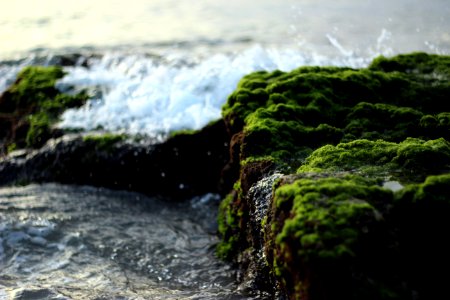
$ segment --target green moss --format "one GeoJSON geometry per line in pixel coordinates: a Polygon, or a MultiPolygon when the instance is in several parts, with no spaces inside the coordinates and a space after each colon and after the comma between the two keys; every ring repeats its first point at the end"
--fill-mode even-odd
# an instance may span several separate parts
{"type": "Polygon", "coordinates": [[[352,108],[347,116],[346,125],[344,129],[345,135],[343,140],[366,139],[373,139],[371,140],[381,139],[391,141],[401,141],[407,136],[415,136],[420,128],[420,121],[423,115],[422,113],[409,107],[399,107],[392,105],[380,103],[373,104],[365,102],[361,102],[352,108]]]}
{"type": "Polygon", "coordinates": [[[450,267],[449,248],[445,239],[450,223],[448,216],[450,212],[450,174],[446,174],[427,177],[423,183],[410,184],[395,193],[379,186],[381,182],[372,178],[334,173],[324,177],[319,174],[300,178],[291,183],[285,184],[276,189],[273,202],[273,222],[265,235],[275,241],[269,249],[270,264],[292,299],[326,299],[330,296],[341,299],[409,299],[412,289],[423,299],[433,299],[443,294],[447,294],[445,281],[440,274],[450,267]]]}
{"type": "Polygon", "coordinates": [[[409,138],[400,143],[394,143],[381,140],[376,141],[364,140],[357,140],[347,143],[342,143],[335,146],[329,145],[320,148],[315,151],[307,158],[305,163],[297,171],[298,173],[307,172],[353,171],[362,173],[367,175],[383,177],[395,175],[402,177],[408,177],[410,174],[415,176],[418,175],[423,177],[427,175],[441,172],[450,169],[450,143],[443,138],[435,140],[425,141],[417,139],[409,138]]]}
{"type": "Polygon", "coordinates": [[[422,204],[427,205],[431,205],[431,203],[440,203],[444,205],[449,209],[450,207],[450,198],[447,196],[450,195],[450,174],[439,175],[431,176],[427,177],[424,183],[418,184],[412,184],[407,186],[396,194],[396,199],[397,205],[420,205],[422,204]]]}
{"type": "Polygon", "coordinates": [[[439,275],[450,267],[449,248],[445,240],[450,223],[447,216],[450,212],[450,174],[427,177],[423,183],[409,185],[395,193],[381,188],[378,182],[368,178],[351,175],[325,178],[317,177],[302,178],[277,188],[274,199],[274,218],[276,222],[271,226],[270,235],[275,239],[275,245],[271,250],[273,259],[271,263],[275,271],[276,275],[280,277],[292,299],[327,299],[327,295],[341,299],[409,299],[412,289],[423,299],[432,299],[440,295],[448,293],[445,289],[445,280],[439,275]]]}
{"type": "Polygon", "coordinates": [[[369,216],[376,217],[376,210],[371,203],[376,203],[378,198],[385,199],[388,203],[392,198],[391,193],[375,185],[368,185],[369,181],[362,178],[358,180],[343,178],[326,178],[322,179],[301,179],[292,184],[283,186],[277,189],[275,196],[275,206],[283,210],[289,210],[292,217],[287,219],[284,223],[281,230],[276,239],[277,243],[283,248],[282,244],[291,237],[298,237],[301,245],[296,254],[304,256],[307,261],[314,256],[323,257],[328,257],[346,255],[355,256],[350,244],[355,243],[358,229],[349,224],[351,220],[362,221],[369,216]]]}
{"type": "Polygon", "coordinates": [[[450,140],[450,112],[443,112],[436,115],[424,115],[419,121],[419,128],[425,133],[423,134],[432,137],[443,137],[448,140],[450,140]]]}
{"type": "Polygon", "coordinates": [[[419,52],[406,55],[399,55],[393,58],[387,58],[382,56],[374,60],[369,67],[369,69],[387,72],[401,72],[414,74],[433,75],[435,78],[449,80],[450,78],[450,56],[444,56],[419,52]]]}
{"type": "Polygon", "coordinates": [[[198,132],[197,130],[187,129],[183,129],[179,130],[171,131],[169,135],[171,137],[173,137],[181,135],[192,135],[198,132]]]}
{"type": "Polygon", "coordinates": [[[236,201],[238,196],[237,192],[233,192],[228,195],[222,201],[219,208],[218,221],[218,232],[222,239],[216,248],[216,252],[219,257],[226,260],[230,260],[235,257],[241,248],[242,244],[242,231],[240,227],[242,223],[243,212],[240,208],[239,201],[236,201]]]}
{"type": "Polygon", "coordinates": [[[320,286],[325,287],[330,295],[334,293],[336,298],[345,294],[351,299],[385,299],[380,293],[379,285],[385,285],[383,270],[377,267],[377,254],[388,260],[383,248],[390,246],[390,239],[380,239],[381,236],[387,233],[382,214],[393,201],[393,192],[381,188],[372,180],[356,176],[345,176],[341,178],[316,178],[300,179],[291,184],[284,185],[277,189],[274,198],[274,212],[277,222],[271,233],[275,238],[275,246],[273,252],[275,271],[284,281],[292,299],[320,299],[320,286]],[[369,272],[378,282],[371,287],[363,278],[352,279],[352,272],[365,275],[369,272]],[[364,291],[360,298],[351,298],[352,293],[364,291]],[[375,260],[366,264],[365,259],[375,260]],[[367,298],[362,295],[372,295],[367,298]]]}
{"type": "Polygon", "coordinates": [[[17,109],[25,108],[30,105],[36,106],[48,101],[48,97],[55,97],[58,93],[55,87],[56,80],[63,77],[64,73],[61,67],[54,66],[50,67],[31,66],[25,68],[19,73],[16,82],[7,90],[11,97],[8,97],[6,106],[8,107],[11,112],[17,109]]]}
{"type": "MultiPolygon", "coordinates": [[[[286,176],[278,182],[269,215],[264,219],[264,243],[269,264],[291,299],[410,299],[413,291],[419,290],[424,299],[432,299],[426,291],[431,290],[423,274],[431,274],[434,270],[425,267],[427,258],[421,258],[418,251],[407,252],[406,248],[414,248],[414,230],[420,233],[421,222],[412,227],[413,222],[420,219],[420,205],[414,203],[429,203],[435,188],[441,200],[447,199],[449,182],[444,177],[430,177],[422,184],[427,176],[447,173],[450,168],[450,103],[447,98],[450,93],[450,56],[429,55],[421,52],[389,58],[379,57],[368,68],[360,69],[329,67],[303,67],[290,72],[255,72],[244,77],[223,108],[223,117],[230,133],[235,134],[233,150],[239,151],[241,193],[223,203],[221,210],[233,226],[220,226],[226,254],[246,249],[245,233],[248,210],[242,200],[249,196],[244,193],[260,178],[275,169],[290,174],[295,170],[297,175],[286,176]],[[407,186],[397,194],[380,186],[386,180],[397,180],[407,186]],[[407,271],[406,263],[414,267],[414,259],[420,260],[421,271],[407,271]],[[269,168],[260,162],[271,162],[269,168]]],[[[433,224],[433,228],[422,226],[439,234],[431,233],[432,242],[423,234],[420,242],[427,248],[428,242],[442,244],[439,239],[446,234],[434,227],[449,226],[444,222],[434,223],[427,218],[423,221],[433,224]]],[[[438,217],[443,219],[448,210],[444,207],[438,217]]],[[[428,255],[433,250],[416,247],[428,255]]],[[[438,252],[440,260],[446,261],[444,252],[438,252]]],[[[431,205],[429,215],[440,207],[431,205]]]]}
{"type": "Polygon", "coordinates": [[[443,81],[442,76],[429,77],[433,73],[445,74],[449,72],[448,56],[439,56],[415,53],[409,56],[402,56],[391,58],[379,58],[367,69],[303,67],[288,73],[276,72],[257,72],[244,77],[223,108],[223,116],[232,132],[244,131],[245,135],[241,151],[241,158],[246,159],[250,157],[270,156],[284,164],[287,157],[293,165],[299,165],[304,158],[301,154],[305,147],[314,149],[324,145],[351,141],[356,139],[383,140],[397,142],[403,141],[408,137],[426,139],[443,137],[450,138],[448,116],[450,105],[446,98],[450,91],[449,79],[443,81]],[[415,71],[410,71],[409,67],[414,61],[418,64],[415,71]],[[396,65],[397,72],[393,72],[394,68],[386,65],[396,65]]]}
{"type": "Polygon", "coordinates": [[[34,66],[30,66],[23,69],[18,75],[16,82],[8,89],[4,92],[0,98],[0,112],[6,117],[3,121],[0,117],[0,122],[8,125],[12,128],[20,128],[12,132],[6,131],[2,131],[2,138],[6,140],[6,144],[14,143],[19,147],[40,147],[52,134],[52,125],[58,121],[58,117],[65,109],[80,106],[87,100],[87,95],[83,93],[76,95],[68,95],[60,93],[55,87],[55,82],[64,75],[62,68],[57,66],[46,67],[34,66]]]}
{"type": "Polygon", "coordinates": [[[7,153],[9,153],[15,151],[17,149],[17,145],[14,143],[10,144],[9,144],[7,148],[7,153]]]}
{"type": "Polygon", "coordinates": [[[422,299],[435,299],[443,297],[448,297],[449,293],[446,287],[446,278],[440,275],[450,268],[450,247],[447,242],[448,230],[450,226],[450,196],[450,174],[430,176],[422,183],[409,185],[395,194],[395,203],[388,219],[397,232],[397,240],[400,256],[399,263],[403,272],[402,277],[416,290],[422,299]]]}
{"type": "Polygon", "coordinates": [[[51,137],[51,125],[52,123],[48,114],[42,112],[29,116],[29,129],[26,136],[25,140],[28,147],[36,147],[43,144],[47,140],[51,137]]]}
{"type": "Polygon", "coordinates": [[[326,124],[319,124],[316,126],[305,126],[303,122],[293,116],[279,116],[286,112],[287,106],[281,104],[272,106],[269,110],[259,109],[253,114],[246,119],[247,125],[244,130],[245,136],[243,147],[242,158],[268,156],[272,157],[280,162],[284,162],[292,160],[292,164],[298,164],[301,160],[305,158],[304,154],[311,148],[315,148],[328,143],[336,143],[341,139],[342,133],[339,129],[326,124]],[[276,113],[276,117],[272,116],[276,113]]]}
{"type": "Polygon", "coordinates": [[[122,134],[102,134],[100,135],[88,135],[83,137],[83,140],[88,143],[94,143],[97,150],[106,151],[110,150],[113,146],[119,142],[124,141],[127,137],[126,135],[122,134]]]}

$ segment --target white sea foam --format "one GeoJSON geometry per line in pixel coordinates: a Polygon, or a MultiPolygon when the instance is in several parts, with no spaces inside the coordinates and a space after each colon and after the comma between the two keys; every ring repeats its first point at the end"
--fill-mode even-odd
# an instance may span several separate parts
{"type": "Polygon", "coordinates": [[[0,66],[0,94],[8,88],[14,81],[16,77],[20,70],[23,66],[19,65],[15,66],[0,66]]]}
{"type": "Polygon", "coordinates": [[[394,192],[396,192],[404,188],[404,186],[400,183],[397,181],[387,181],[385,182],[384,182],[382,187],[386,189],[388,189],[394,192]]]}
{"type": "Polygon", "coordinates": [[[62,90],[66,86],[75,85],[81,87],[99,87],[102,96],[92,100],[82,108],[69,110],[64,113],[59,126],[63,128],[81,128],[87,130],[92,130],[100,127],[108,131],[122,131],[134,134],[142,134],[155,135],[181,129],[199,129],[212,120],[220,118],[222,106],[241,78],[248,73],[259,70],[271,71],[277,69],[284,71],[289,71],[300,66],[309,65],[344,65],[358,67],[365,65],[368,59],[345,56],[333,59],[313,54],[307,55],[298,51],[272,49],[255,46],[239,53],[227,54],[215,54],[205,58],[179,56],[162,58],[116,54],[106,55],[101,59],[93,63],[92,67],[88,69],[78,67],[68,69],[68,74],[57,84],[62,90]]]}

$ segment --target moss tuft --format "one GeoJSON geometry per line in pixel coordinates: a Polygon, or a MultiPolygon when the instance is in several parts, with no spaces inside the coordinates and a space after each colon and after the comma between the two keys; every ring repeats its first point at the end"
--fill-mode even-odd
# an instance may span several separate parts
{"type": "Polygon", "coordinates": [[[169,136],[172,137],[178,136],[181,135],[190,135],[194,134],[198,132],[198,130],[186,129],[180,129],[182,130],[178,130],[170,132],[169,136]]]}
{"type": "Polygon", "coordinates": [[[449,80],[450,78],[450,56],[445,56],[420,52],[415,53],[399,55],[393,58],[379,57],[373,61],[368,69],[386,72],[400,72],[412,74],[433,75],[435,78],[449,80]]]}
{"type": "Polygon", "coordinates": [[[60,93],[55,87],[56,81],[64,76],[63,68],[56,66],[45,67],[37,66],[30,66],[23,69],[19,74],[15,83],[0,96],[0,123],[4,129],[0,131],[0,138],[3,139],[4,146],[14,143],[19,147],[31,147],[36,148],[41,146],[52,136],[53,132],[52,125],[58,121],[58,117],[65,109],[80,106],[87,100],[87,95],[83,93],[76,95],[68,95],[60,93]]]}
{"type": "Polygon", "coordinates": [[[362,173],[368,176],[377,176],[382,178],[390,176],[405,178],[413,176],[410,180],[415,178],[423,178],[428,175],[444,172],[450,168],[450,143],[442,138],[435,140],[424,141],[419,139],[409,138],[399,144],[380,140],[376,141],[364,140],[357,140],[347,143],[342,143],[335,146],[329,145],[320,148],[316,150],[306,159],[305,163],[297,171],[297,173],[310,172],[349,171],[362,173]]]}
{"type": "Polygon", "coordinates": [[[417,291],[421,299],[435,299],[450,296],[446,287],[447,277],[440,275],[450,268],[450,247],[446,240],[450,226],[450,221],[448,217],[450,213],[450,173],[429,177],[422,183],[409,185],[395,194],[395,201],[389,216],[389,220],[397,235],[398,250],[400,254],[399,262],[402,272],[402,277],[417,291]]]}
{"type": "Polygon", "coordinates": [[[48,114],[42,112],[32,115],[30,115],[29,120],[29,129],[26,136],[25,140],[27,147],[37,147],[41,145],[51,137],[51,125],[52,123],[48,114]]]}
{"type": "Polygon", "coordinates": [[[97,150],[106,151],[110,150],[113,146],[119,142],[124,141],[127,137],[126,135],[122,134],[111,134],[107,133],[109,134],[93,135],[88,135],[83,137],[83,141],[89,143],[94,143],[97,150]]]}
{"type": "Polygon", "coordinates": [[[433,77],[429,74],[450,74],[449,57],[419,53],[409,55],[389,58],[377,58],[369,68],[357,70],[348,68],[326,67],[303,67],[288,73],[278,71],[272,72],[256,72],[244,77],[223,108],[223,115],[231,133],[244,132],[244,137],[241,149],[241,158],[246,159],[250,157],[271,156],[281,164],[285,163],[287,156],[294,167],[299,165],[304,158],[300,153],[306,147],[313,149],[328,144],[335,144],[360,139],[379,140],[400,142],[409,137],[424,139],[450,138],[450,131],[448,114],[450,107],[447,97],[450,92],[449,80],[437,75],[433,77]],[[414,65],[418,65],[414,71],[409,68],[414,65]]]}
{"type": "Polygon", "coordinates": [[[382,217],[382,213],[393,201],[393,192],[381,188],[371,180],[356,176],[346,176],[342,178],[315,178],[300,179],[291,184],[284,185],[277,189],[274,198],[274,217],[277,221],[271,229],[271,235],[276,238],[273,255],[276,274],[284,280],[287,289],[294,299],[328,299],[328,297],[337,297],[363,291],[359,299],[385,299],[380,293],[379,284],[385,285],[384,280],[389,281],[389,277],[384,274],[377,256],[384,258],[383,267],[391,258],[384,249],[390,246],[389,239],[381,239],[379,237],[387,234],[385,222],[382,217]],[[373,287],[362,278],[352,278],[352,273],[361,274],[357,276],[373,276],[372,280],[377,280],[373,287]],[[320,290],[325,286],[327,290],[320,290]],[[371,296],[367,298],[362,295],[371,296]]]}
{"type": "Polygon", "coordinates": [[[218,230],[221,240],[216,249],[216,252],[219,257],[225,260],[230,260],[234,258],[242,248],[243,243],[242,229],[241,227],[243,223],[242,220],[244,214],[238,199],[239,198],[238,193],[239,187],[235,187],[234,191],[226,196],[222,201],[219,208],[218,221],[218,230]]]}

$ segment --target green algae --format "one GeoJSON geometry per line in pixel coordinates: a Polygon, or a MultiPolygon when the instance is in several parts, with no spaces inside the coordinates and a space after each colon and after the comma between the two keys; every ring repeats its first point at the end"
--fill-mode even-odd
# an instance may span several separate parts
{"type": "Polygon", "coordinates": [[[371,198],[391,200],[392,196],[390,192],[374,185],[370,186],[354,180],[335,178],[325,178],[320,180],[304,179],[298,180],[294,184],[282,186],[275,192],[274,205],[279,209],[290,207],[292,218],[285,221],[281,232],[277,236],[276,241],[282,249],[284,244],[291,236],[299,238],[300,246],[297,251],[297,255],[304,256],[306,261],[315,256],[321,257],[356,256],[350,244],[357,242],[357,227],[352,222],[360,222],[377,217],[377,211],[371,204],[371,198]]]}
{"type": "MultiPolygon", "coordinates": [[[[218,232],[221,237],[221,241],[216,248],[216,252],[217,256],[225,260],[231,260],[237,255],[239,250],[241,250],[243,236],[241,233],[242,220],[244,212],[240,207],[239,201],[236,201],[238,196],[236,192],[232,192],[225,197],[220,204],[218,218],[218,232]]],[[[239,188],[235,186],[235,190],[239,190],[239,188]]]]}
{"type": "Polygon", "coordinates": [[[399,107],[392,105],[380,103],[373,104],[365,102],[360,102],[352,108],[346,119],[345,136],[342,141],[353,140],[357,138],[364,139],[372,139],[370,140],[380,139],[392,141],[399,141],[403,140],[405,136],[414,136],[420,128],[420,120],[423,115],[421,112],[409,107],[399,107]]]}
{"type": "Polygon", "coordinates": [[[17,150],[17,145],[14,143],[12,143],[8,145],[7,148],[7,153],[13,152],[13,151],[17,150]]]}
{"type": "Polygon", "coordinates": [[[381,140],[374,141],[366,140],[357,140],[346,143],[341,143],[335,146],[331,145],[324,146],[316,150],[306,159],[304,164],[298,168],[297,173],[308,172],[352,171],[357,172],[371,176],[385,177],[390,176],[407,177],[412,173],[413,176],[424,176],[438,173],[450,170],[450,143],[446,140],[442,138],[435,140],[426,141],[413,138],[409,138],[404,141],[397,143],[389,142],[381,140]]]}
{"type": "Polygon", "coordinates": [[[397,142],[413,137],[424,139],[444,137],[449,138],[450,129],[443,114],[440,122],[433,122],[441,113],[450,111],[450,104],[447,100],[450,90],[450,82],[439,77],[424,79],[420,71],[445,73],[448,68],[448,57],[419,53],[410,56],[378,59],[369,68],[357,70],[348,68],[326,67],[303,67],[287,73],[278,71],[272,72],[257,72],[244,77],[223,108],[223,116],[233,134],[243,130],[245,135],[241,153],[243,159],[254,156],[272,156],[281,163],[288,158],[295,164],[299,164],[304,157],[299,156],[297,162],[293,161],[296,152],[305,147],[315,149],[320,146],[359,139],[382,140],[397,142]],[[395,71],[386,72],[382,66],[390,62],[406,66],[395,71]],[[410,71],[407,65],[416,59],[421,64],[415,72],[410,71]]]}
{"type": "Polygon", "coordinates": [[[396,192],[381,188],[376,180],[353,175],[301,178],[289,184],[284,184],[277,189],[274,196],[273,213],[274,222],[267,235],[273,237],[275,243],[268,256],[273,258],[271,264],[275,270],[275,274],[281,279],[292,299],[326,299],[330,297],[342,299],[410,299],[411,290],[415,290],[422,299],[432,299],[439,295],[447,294],[445,282],[439,270],[445,272],[450,265],[449,253],[450,249],[445,240],[446,232],[450,225],[448,218],[450,211],[450,174],[430,176],[422,183],[411,184],[396,192]]]}
{"type": "Polygon", "coordinates": [[[16,81],[7,91],[8,96],[3,103],[5,111],[13,112],[18,109],[22,109],[30,105],[37,106],[47,102],[49,97],[55,97],[58,93],[55,88],[56,80],[63,77],[64,73],[62,68],[54,66],[50,67],[31,66],[29,67],[25,67],[18,75],[16,81]]]}
{"type": "Polygon", "coordinates": [[[186,129],[181,129],[179,130],[171,131],[169,135],[169,137],[173,137],[181,135],[192,135],[198,132],[198,130],[186,129]]]}
{"type": "Polygon", "coordinates": [[[446,216],[450,211],[448,207],[450,156],[450,101],[450,56],[415,53],[390,58],[382,57],[375,59],[367,69],[328,67],[303,67],[290,72],[255,72],[244,77],[223,108],[222,114],[229,131],[240,144],[232,149],[239,150],[241,197],[228,198],[221,208],[236,225],[234,231],[221,229],[223,241],[233,241],[232,251],[228,251],[228,258],[252,246],[245,243],[246,218],[237,218],[248,213],[249,206],[242,205],[249,187],[274,168],[298,179],[293,181],[281,180],[277,183],[268,216],[264,218],[264,246],[271,269],[290,299],[410,299],[415,292],[423,299],[436,298],[431,290],[445,291],[432,285],[433,280],[444,287],[445,283],[437,275],[426,278],[427,274],[433,273],[440,260],[448,270],[448,247],[443,246],[444,229],[449,227],[446,216]],[[407,186],[396,192],[381,187],[386,180],[396,180],[407,186]],[[249,170],[270,161],[271,168],[248,175],[249,170]],[[426,265],[434,251],[433,266],[426,265]],[[418,232],[421,240],[414,239],[418,232]]]}
{"type": "Polygon", "coordinates": [[[123,141],[128,137],[124,134],[119,134],[105,133],[107,134],[93,135],[87,135],[83,137],[83,141],[86,142],[90,143],[94,143],[97,150],[106,151],[110,150],[113,146],[119,142],[123,141]]]}
{"type": "Polygon", "coordinates": [[[55,87],[56,81],[64,76],[64,72],[62,67],[56,66],[43,67],[39,66],[30,66],[25,68],[18,74],[16,82],[4,92],[0,98],[0,108],[1,116],[0,121],[6,130],[1,131],[2,138],[6,147],[10,144],[15,143],[19,148],[24,147],[29,147],[36,148],[42,146],[53,134],[53,126],[58,120],[59,115],[67,108],[77,107],[83,104],[87,99],[87,95],[83,93],[75,95],[68,95],[60,93],[55,87]]]}
{"type": "MultiPolygon", "coordinates": [[[[351,272],[363,274],[369,272],[378,280],[383,280],[382,269],[371,269],[377,254],[388,260],[384,249],[389,246],[389,240],[378,238],[386,234],[386,223],[382,216],[385,207],[393,202],[393,195],[391,191],[383,189],[370,179],[351,175],[340,178],[300,179],[291,184],[287,184],[278,188],[274,196],[274,217],[277,221],[271,228],[269,236],[273,236],[275,240],[272,256],[276,275],[282,279],[292,299],[320,299],[326,294],[338,298],[346,294],[347,298],[354,299],[349,295],[360,290],[371,297],[366,298],[359,294],[360,299],[384,299],[380,291],[378,281],[376,287],[367,286],[357,280],[352,280],[351,272]],[[358,263],[370,258],[372,262],[367,265],[358,263]],[[319,290],[326,287],[326,292],[319,290]]],[[[394,289],[387,294],[395,294],[394,289]]]]}
{"type": "Polygon", "coordinates": [[[450,213],[450,174],[435,176],[430,176],[422,183],[409,185],[395,195],[395,204],[391,213],[391,223],[397,227],[399,248],[401,255],[401,264],[405,279],[418,290],[422,299],[431,299],[448,298],[449,294],[447,287],[448,276],[442,276],[450,267],[450,247],[447,240],[450,221],[448,217],[450,213]]]}
{"type": "Polygon", "coordinates": [[[50,138],[52,134],[51,126],[52,122],[51,117],[47,113],[43,112],[33,114],[28,117],[29,123],[29,128],[25,138],[26,146],[29,147],[37,147],[43,145],[44,142],[50,138]]]}
{"type": "Polygon", "coordinates": [[[450,57],[447,56],[417,52],[418,53],[404,54],[398,55],[392,58],[387,58],[383,56],[377,58],[370,64],[369,69],[387,72],[399,72],[412,74],[416,75],[420,74],[424,76],[431,74],[438,79],[450,80],[450,57]]]}

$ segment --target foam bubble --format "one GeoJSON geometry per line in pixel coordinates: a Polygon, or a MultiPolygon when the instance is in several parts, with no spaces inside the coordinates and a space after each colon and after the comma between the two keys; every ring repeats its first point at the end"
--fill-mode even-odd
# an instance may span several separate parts
{"type": "Polygon", "coordinates": [[[100,128],[110,131],[119,131],[135,134],[147,134],[152,136],[182,129],[199,129],[211,121],[220,118],[223,104],[236,87],[239,80],[245,75],[254,71],[262,70],[271,71],[277,69],[284,71],[289,71],[300,66],[309,65],[343,65],[357,67],[365,65],[369,60],[346,56],[332,59],[315,54],[306,54],[299,51],[264,48],[260,46],[254,46],[246,50],[231,54],[217,53],[204,58],[181,56],[159,58],[134,55],[110,54],[93,63],[90,69],[78,67],[68,69],[68,74],[57,84],[61,89],[73,85],[84,87],[101,87],[101,96],[92,100],[82,108],[69,110],[64,113],[59,126],[63,128],[81,128],[88,131],[100,128]]]}
{"type": "Polygon", "coordinates": [[[382,187],[386,189],[388,189],[394,192],[396,192],[404,188],[404,186],[400,183],[397,181],[387,181],[385,182],[384,182],[382,187]]]}

